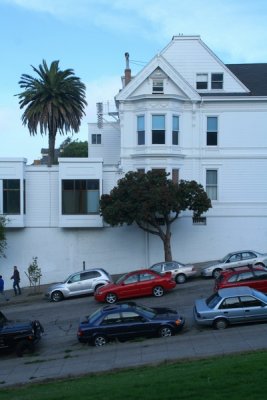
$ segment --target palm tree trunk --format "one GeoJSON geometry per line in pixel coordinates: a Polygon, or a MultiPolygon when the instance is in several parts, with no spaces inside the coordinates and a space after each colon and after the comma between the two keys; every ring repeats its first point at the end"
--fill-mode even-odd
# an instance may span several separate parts
{"type": "Polygon", "coordinates": [[[49,140],[48,157],[48,166],[51,167],[54,163],[55,165],[55,143],[56,135],[52,134],[54,133],[49,133],[49,140]]]}

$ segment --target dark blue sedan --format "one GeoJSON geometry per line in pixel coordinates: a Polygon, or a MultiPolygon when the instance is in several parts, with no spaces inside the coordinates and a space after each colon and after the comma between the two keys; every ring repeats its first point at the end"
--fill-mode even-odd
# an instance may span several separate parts
{"type": "Polygon", "coordinates": [[[177,313],[177,311],[164,307],[151,308],[131,302],[126,302],[102,307],[89,316],[84,317],[80,322],[77,334],[78,340],[81,342],[94,344],[96,346],[104,346],[108,341],[116,339],[123,341],[129,339],[139,337],[153,337],[157,336],[164,337],[172,336],[183,328],[185,322],[184,318],[177,313]]]}

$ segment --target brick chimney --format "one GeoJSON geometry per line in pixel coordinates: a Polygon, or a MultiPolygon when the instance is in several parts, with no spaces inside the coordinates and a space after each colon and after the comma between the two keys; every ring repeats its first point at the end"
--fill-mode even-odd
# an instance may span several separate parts
{"type": "Polygon", "coordinates": [[[125,87],[131,80],[131,69],[129,67],[129,54],[127,51],[125,54],[126,63],[126,67],[124,73],[125,71],[125,87]]]}

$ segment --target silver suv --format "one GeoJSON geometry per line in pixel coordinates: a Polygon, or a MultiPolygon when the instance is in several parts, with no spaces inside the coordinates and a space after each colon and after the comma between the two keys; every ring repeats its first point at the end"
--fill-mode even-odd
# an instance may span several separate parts
{"type": "Polygon", "coordinates": [[[47,291],[45,295],[47,297],[51,300],[55,302],[61,301],[65,298],[82,295],[93,293],[100,287],[108,283],[112,282],[112,278],[108,272],[101,268],[95,268],[77,272],[70,275],[64,282],[60,283],[55,283],[48,287],[47,291]]]}

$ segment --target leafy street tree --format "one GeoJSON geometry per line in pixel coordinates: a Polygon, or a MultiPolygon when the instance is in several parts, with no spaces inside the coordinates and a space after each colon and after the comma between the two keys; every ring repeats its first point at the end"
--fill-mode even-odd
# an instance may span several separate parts
{"type": "Polygon", "coordinates": [[[60,145],[60,157],[83,157],[87,158],[88,156],[88,142],[86,141],[80,141],[76,140],[72,141],[69,137],[60,145]]]}
{"type": "Polygon", "coordinates": [[[102,195],[100,202],[100,211],[105,221],[112,226],[116,226],[126,224],[130,225],[135,222],[139,227],[145,231],[160,237],[164,245],[165,261],[172,261],[171,242],[171,225],[178,217],[181,211],[192,210],[194,217],[199,217],[211,207],[211,202],[202,186],[195,181],[189,181],[181,180],[178,185],[172,181],[165,172],[154,171],[150,171],[146,173],[134,172],[128,172],[125,177],[119,180],[116,187],[114,187],[110,193],[102,195]]]}
{"type": "Polygon", "coordinates": [[[6,237],[6,233],[5,229],[7,221],[5,217],[0,215],[0,257],[5,257],[4,252],[6,248],[7,244],[6,237]]]}
{"type": "Polygon", "coordinates": [[[32,67],[38,77],[33,77],[27,74],[22,74],[19,84],[23,91],[17,94],[21,110],[25,107],[22,117],[22,121],[23,125],[27,126],[31,135],[36,135],[39,126],[41,135],[48,133],[49,148],[48,165],[50,166],[55,163],[54,155],[56,136],[58,132],[63,135],[68,133],[69,131],[77,133],[79,129],[82,117],[85,113],[84,109],[87,104],[85,98],[85,86],[80,80],[80,78],[76,77],[72,69],[59,70],[59,61],[53,61],[49,68],[45,60],[41,63],[38,68],[32,67]]]}

